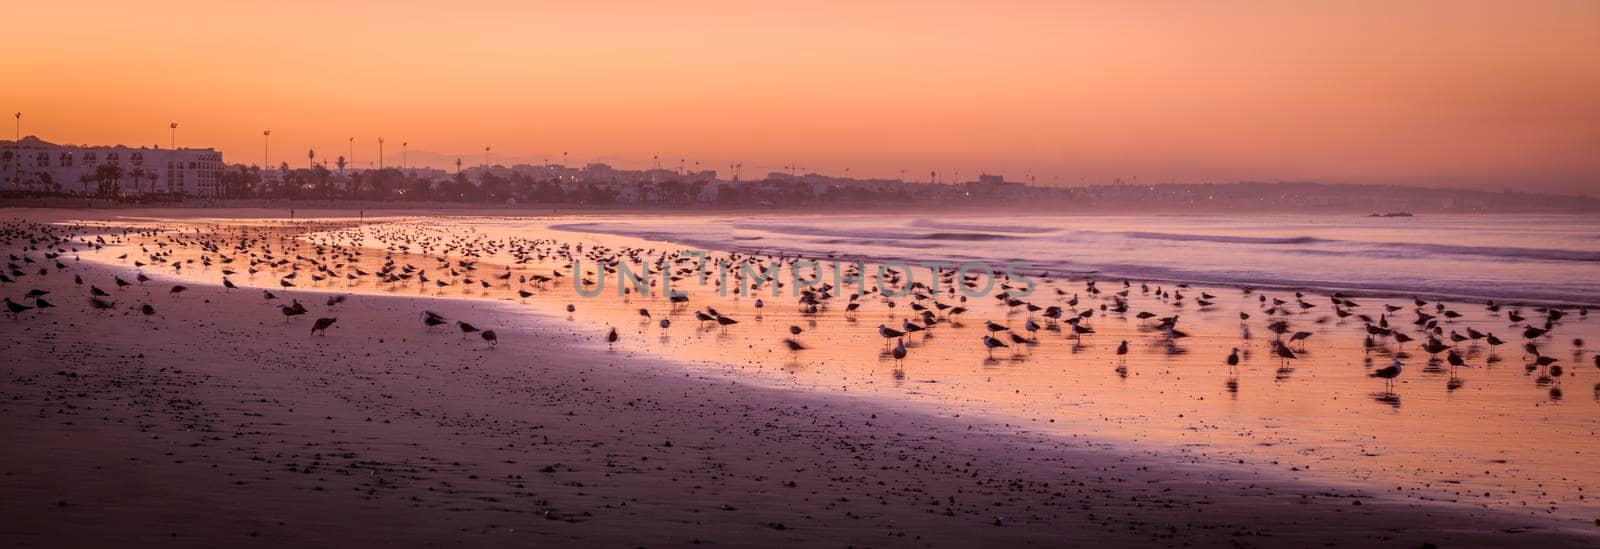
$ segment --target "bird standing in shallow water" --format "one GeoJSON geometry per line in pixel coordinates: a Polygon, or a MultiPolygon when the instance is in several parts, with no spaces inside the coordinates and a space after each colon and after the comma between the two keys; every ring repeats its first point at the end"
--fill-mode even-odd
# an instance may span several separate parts
{"type": "Polygon", "coordinates": [[[878,327],[879,335],[884,338],[886,346],[888,340],[903,337],[905,333],[888,327],[884,325],[880,324],[878,327]]]}
{"type": "Polygon", "coordinates": [[[791,353],[797,353],[808,348],[803,344],[791,338],[785,338],[783,341],[785,345],[791,353]]]}
{"type": "Polygon", "coordinates": [[[998,348],[1008,348],[1009,346],[1003,342],[989,335],[984,335],[981,339],[987,350],[990,356],[992,356],[993,349],[998,348]]]}
{"type": "Polygon", "coordinates": [[[1369,374],[1370,377],[1383,378],[1386,382],[1386,394],[1393,395],[1393,386],[1394,380],[1403,372],[1403,365],[1397,357],[1389,366],[1369,374]]]}

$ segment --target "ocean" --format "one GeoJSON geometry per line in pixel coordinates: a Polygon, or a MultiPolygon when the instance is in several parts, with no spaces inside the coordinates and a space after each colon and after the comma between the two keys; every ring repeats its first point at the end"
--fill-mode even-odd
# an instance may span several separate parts
{"type": "Polygon", "coordinates": [[[1053,275],[1352,293],[1368,295],[1600,305],[1600,219],[1585,216],[1475,215],[1394,217],[1275,215],[1213,216],[1085,216],[886,214],[882,215],[638,217],[601,218],[552,226],[559,230],[621,235],[712,249],[884,261],[1000,264],[1023,261],[1034,271],[1053,275]]]}

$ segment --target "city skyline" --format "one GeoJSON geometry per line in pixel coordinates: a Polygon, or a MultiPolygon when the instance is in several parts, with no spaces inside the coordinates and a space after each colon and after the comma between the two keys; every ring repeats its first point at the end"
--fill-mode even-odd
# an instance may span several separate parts
{"type": "Polygon", "coordinates": [[[303,165],[309,148],[328,159],[354,151],[354,166],[374,164],[380,135],[393,143],[383,162],[448,169],[456,158],[477,166],[490,146],[493,161],[601,162],[629,168],[675,167],[679,158],[721,172],[737,162],[751,175],[797,167],[834,176],[925,179],[934,171],[969,178],[985,170],[1048,186],[1124,180],[1177,181],[1299,180],[1591,193],[1600,187],[1600,163],[1590,152],[1600,138],[1599,7],[1589,2],[1549,3],[1534,11],[1488,2],[1238,10],[1235,4],[1142,12],[1138,7],[1013,3],[987,8],[944,4],[822,5],[802,12],[702,3],[684,6],[530,7],[477,3],[445,10],[416,6],[339,5],[317,8],[308,19],[293,1],[280,10],[198,4],[96,5],[69,19],[54,6],[21,5],[9,40],[28,53],[0,60],[0,73],[26,76],[0,92],[0,109],[24,113],[20,133],[58,142],[217,147],[236,163],[260,163],[263,130],[272,130],[271,164],[303,165]],[[50,68],[94,64],[94,74],[50,68]],[[116,80],[115,92],[95,83],[116,80]]]}

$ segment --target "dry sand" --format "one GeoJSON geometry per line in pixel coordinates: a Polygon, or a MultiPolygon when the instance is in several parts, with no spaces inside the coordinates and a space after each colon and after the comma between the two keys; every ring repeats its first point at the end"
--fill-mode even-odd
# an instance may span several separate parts
{"type": "Polygon", "coordinates": [[[1600,539],[1544,521],[1414,498],[1403,491],[1331,488],[1221,464],[1186,463],[1080,438],[1048,437],[980,418],[932,416],[871,399],[760,387],[686,374],[682,367],[607,349],[599,334],[577,333],[568,324],[483,302],[358,295],[334,309],[302,297],[313,313],[287,322],[259,293],[201,286],[171,298],[165,280],[114,291],[115,310],[93,311],[73,273],[108,289],[112,273],[131,279],[133,270],[68,260],[69,269],[3,288],[13,300],[32,287],[50,291],[57,308],[5,319],[0,379],[0,545],[11,547],[116,546],[500,546],[513,545],[676,546],[698,544],[727,546],[1221,545],[1594,546],[1600,539]],[[448,330],[427,333],[416,319],[423,308],[499,330],[498,349],[448,330]],[[339,317],[326,336],[307,336],[312,318],[339,317]],[[154,317],[138,313],[141,302],[158,308],[154,317]]]}

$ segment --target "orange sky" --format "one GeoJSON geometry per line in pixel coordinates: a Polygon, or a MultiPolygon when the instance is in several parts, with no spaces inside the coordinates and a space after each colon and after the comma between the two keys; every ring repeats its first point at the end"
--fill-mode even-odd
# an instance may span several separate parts
{"type": "Polygon", "coordinates": [[[815,172],[881,176],[1000,172],[1015,180],[1061,181],[1299,179],[1600,192],[1600,1],[1515,2],[805,2],[806,8],[754,2],[410,2],[100,2],[72,2],[8,2],[0,22],[0,111],[23,111],[23,132],[59,142],[167,144],[169,121],[180,122],[179,145],[220,147],[230,162],[261,162],[261,129],[272,128],[272,161],[304,166],[308,147],[327,157],[346,154],[346,137],[358,137],[357,161],[371,161],[381,134],[395,163],[400,143],[479,164],[488,145],[498,160],[560,157],[645,168],[653,154],[721,169],[741,161],[748,176],[794,162],[815,172]]]}

